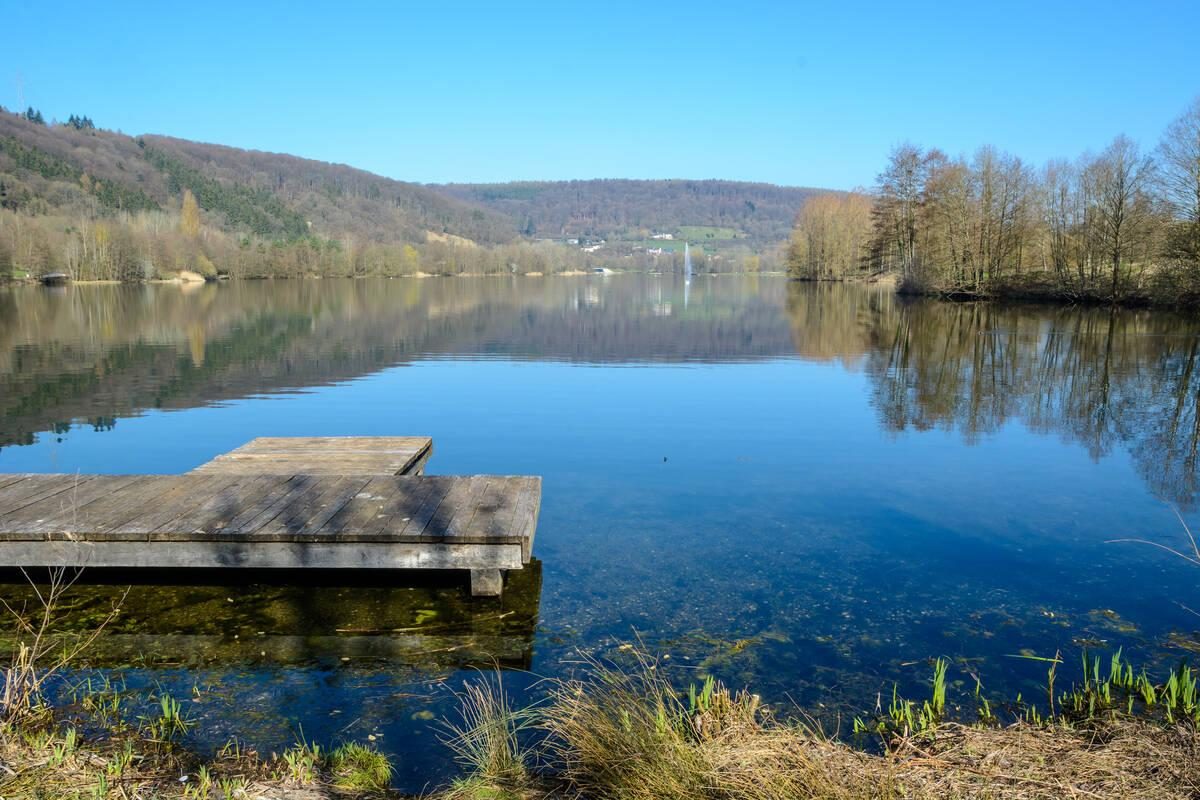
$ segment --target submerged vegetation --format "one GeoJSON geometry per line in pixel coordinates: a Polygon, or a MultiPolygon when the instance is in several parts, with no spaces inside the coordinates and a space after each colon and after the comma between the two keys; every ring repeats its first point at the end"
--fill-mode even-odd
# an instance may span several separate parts
{"type": "MultiPolygon", "coordinates": [[[[443,738],[462,768],[462,775],[435,796],[441,800],[795,800],[901,800],[1099,797],[1194,798],[1200,790],[1200,674],[1185,660],[1158,677],[1116,652],[1081,651],[1079,660],[1025,653],[1014,657],[1046,667],[1043,689],[1028,697],[1005,698],[988,693],[975,664],[966,659],[932,658],[927,694],[910,700],[893,686],[888,700],[829,731],[802,710],[765,704],[758,694],[730,689],[706,670],[650,658],[637,647],[622,644],[618,664],[584,656],[578,674],[546,681],[535,704],[517,707],[506,692],[498,670],[469,682],[459,694],[461,719],[443,723],[443,738]]],[[[235,739],[210,758],[188,749],[196,725],[188,705],[206,699],[198,686],[186,700],[162,691],[130,691],[117,680],[92,680],[75,662],[87,646],[108,634],[118,611],[94,619],[94,627],[59,637],[64,602],[80,573],[58,570],[20,606],[7,605],[17,625],[12,664],[3,674],[4,705],[0,712],[0,797],[199,800],[357,798],[392,796],[393,765],[375,746],[352,741],[327,746],[303,738],[277,754],[262,754],[235,739]]],[[[1186,549],[1167,549],[1189,563],[1200,563],[1200,546],[1185,525],[1186,549]]]]}
{"type": "MultiPolygon", "coordinates": [[[[771,706],[749,691],[733,691],[709,674],[692,672],[623,644],[620,665],[585,657],[577,675],[548,681],[533,706],[514,706],[497,669],[468,682],[459,695],[460,719],[442,723],[443,740],[458,760],[463,775],[434,796],[440,800],[531,800],[538,798],[649,800],[749,800],[840,799],[1132,797],[1189,798],[1200,792],[1200,682],[1193,666],[1181,662],[1161,678],[1135,667],[1120,650],[1107,654],[1082,651],[1077,672],[1062,655],[1019,657],[1046,665],[1045,689],[1035,696],[1006,699],[988,694],[973,663],[933,658],[926,697],[908,700],[893,687],[889,700],[830,733],[799,709],[771,706]]],[[[37,601],[9,609],[18,625],[11,666],[3,674],[5,704],[0,717],[0,797],[111,800],[130,798],[192,800],[359,798],[391,796],[392,764],[375,746],[352,741],[326,746],[303,737],[279,753],[264,754],[234,739],[209,758],[188,748],[196,723],[187,708],[205,699],[199,687],[186,699],[161,691],[131,692],[119,680],[95,679],[38,642],[69,641],[52,634],[78,573],[59,571],[33,593],[37,601]]],[[[72,637],[66,655],[74,659],[113,624],[111,615],[72,637]]]]}
{"type": "MultiPolygon", "coordinates": [[[[855,718],[851,730],[828,732],[801,711],[789,716],[747,691],[734,692],[710,675],[697,685],[693,672],[685,690],[678,689],[666,660],[652,660],[638,652],[631,668],[584,659],[582,677],[554,681],[543,704],[514,714],[499,682],[478,683],[463,693],[462,724],[453,743],[470,772],[443,795],[444,800],[521,799],[571,797],[619,800],[856,800],[978,798],[1017,800],[1084,797],[1193,798],[1200,792],[1200,694],[1196,670],[1185,660],[1159,680],[1136,668],[1119,649],[1105,656],[1082,650],[1079,673],[1069,678],[1064,657],[1017,656],[1046,665],[1044,694],[1010,699],[989,696],[973,664],[936,657],[925,700],[904,699],[895,687],[885,711],[881,696],[874,713],[855,718]],[[954,671],[971,678],[970,683],[953,679],[954,671]],[[523,736],[533,728],[541,738],[523,736]]],[[[1200,563],[1200,546],[1185,525],[1190,551],[1171,551],[1188,562],[1200,563]]]]}
{"type": "Polygon", "coordinates": [[[133,693],[119,683],[83,676],[75,662],[115,619],[119,605],[87,631],[64,635],[60,628],[68,593],[82,573],[60,569],[51,571],[44,585],[30,581],[35,602],[18,605],[3,602],[15,625],[16,640],[9,665],[1,674],[3,703],[0,708],[0,797],[35,800],[163,798],[182,800],[224,800],[268,796],[281,800],[317,797],[304,787],[334,786],[353,796],[377,796],[387,790],[392,768],[385,757],[374,749],[350,741],[329,752],[303,741],[279,755],[264,756],[232,739],[213,759],[202,759],[185,746],[193,724],[182,701],[165,692],[133,693]]]}

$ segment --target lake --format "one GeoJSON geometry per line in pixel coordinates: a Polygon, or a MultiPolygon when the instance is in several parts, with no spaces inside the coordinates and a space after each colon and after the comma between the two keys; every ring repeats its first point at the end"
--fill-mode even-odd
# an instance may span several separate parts
{"type": "MultiPolygon", "coordinates": [[[[217,747],[230,735],[269,751],[303,736],[321,742],[372,737],[397,763],[397,785],[414,791],[453,772],[434,718],[451,712],[461,681],[498,663],[510,692],[535,697],[537,677],[570,675],[583,656],[623,659],[639,640],[684,682],[710,673],[785,707],[796,704],[830,723],[873,709],[880,692],[925,695],[932,657],[955,658],[950,677],[968,693],[977,675],[995,697],[1042,693],[1046,665],[1013,656],[1063,653],[1072,668],[1081,649],[1123,649],[1136,663],[1165,666],[1200,650],[1200,569],[1136,538],[1179,549],[1189,546],[1175,510],[1193,524],[1200,466],[1200,322],[1172,313],[903,301],[889,293],[857,285],[791,283],[780,277],[621,276],[332,280],[0,289],[0,472],[182,473],[259,435],[431,435],[436,443],[430,474],[541,474],[545,491],[532,569],[513,576],[503,601],[469,599],[464,582],[407,576],[378,586],[245,584],[238,575],[214,585],[138,585],[88,658],[90,666],[130,687],[159,687],[185,700],[198,747],[217,747]]],[[[102,618],[118,587],[79,586],[62,625],[81,630],[102,618]]],[[[5,599],[19,599],[26,590],[9,584],[5,599]]]]}

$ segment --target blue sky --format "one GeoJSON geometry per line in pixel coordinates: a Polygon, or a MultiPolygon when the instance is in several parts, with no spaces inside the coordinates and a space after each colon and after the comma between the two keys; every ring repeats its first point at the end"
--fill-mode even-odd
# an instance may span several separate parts
{"type": "Polygon", "coordinates": [[[1099,148],[1121,131],[1152,147],[1164,126],[1200,93],[1200,2],[902,2],[423,3],[89,3],[0,1],[0,104],[15,109],[19,95],[51,117],[88,113],[99,125],[134,133],[157,133],[341,162],[404,180],[427,182],[610,177],[714,177],[840,188],[870,184],[892,144],[907,140],[965,154],[986,141],[1036,162],[1099,148]]]}

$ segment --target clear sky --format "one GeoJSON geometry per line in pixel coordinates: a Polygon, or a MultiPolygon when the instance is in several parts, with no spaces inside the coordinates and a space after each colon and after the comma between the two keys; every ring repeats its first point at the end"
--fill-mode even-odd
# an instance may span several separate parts
{"type": "Polygon", "coordinates": [[[59,119],[76,112],[128,133],[159,133],[351,164],[392,177],[421,182],[610,177],[717,177],[836,188],[870,185],[891,146],[905,139],[965,154],[986,141],[1036,162],[1098,148],[1122,131],[1149,147],[1200,90],[1200,0],[1128,2],[799,2],[522,3],[396,2],[64,2],[0,0],[0,104],[15,109],[20,98],[59,119]]]}

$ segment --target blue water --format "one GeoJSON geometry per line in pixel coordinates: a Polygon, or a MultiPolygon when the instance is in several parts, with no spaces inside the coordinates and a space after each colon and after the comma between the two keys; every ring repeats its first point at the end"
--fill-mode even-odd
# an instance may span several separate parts
{"type": "MultiPolygon", "coordinates": [[[[617,276],[596,278],[285,282],[208,286],[189,296],[175,287],[74,287],[59,295],[25,288],[0,296],[0,472],[183,472],[258,435],[426,435],[435,438],[431,474],[541,474],[545,489],[536,545],[542,580],[525,627],[500,631],[522,655],[505,684],[522,697],[538,677],[570,674],[581,655],[621,658],[620,644],[636,640],[674,665],[681,680],[708,673],[830,718],[871,709],[892,684],[919,695],[934,656],[955,658],[952,678],[973,691],[975,673],[996,696],[1040,692],[1043,666],[1012,656],[1121,646],[1140,664],[1173,663],[1198,647],[1198,568],[1151,546],[1111,541],[1138,537],[1182,549],[1188,541],[1172,507],[1194,523],[1198,325],[1168,314],[904,303],[866,287],[790,285],[780,278],[693,277],[686,309],[679,277],[617,276]]],[[[243,653],[208,661],[158,652],[156,667],[130,660],[98,666],[131,682],[202,698],[190,711],[205,724],[198,746],[236,735],[264,749],[280,748],[301,730],[315,740],[371,736],[399,761],[398,786],[414,790],[453,771],[430,716],[452,712],[452,692],[486,656],[461,657],[284,658],[243,653]]],[[[456,620],[487,616],[455,582],[423,589],[456,620]]],[[[227,630],[253,631],[231,586],[227,630]]],[[[325,619],[309,632],[338,636],[325,619]]]]}

